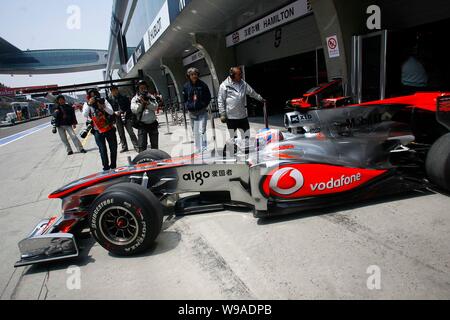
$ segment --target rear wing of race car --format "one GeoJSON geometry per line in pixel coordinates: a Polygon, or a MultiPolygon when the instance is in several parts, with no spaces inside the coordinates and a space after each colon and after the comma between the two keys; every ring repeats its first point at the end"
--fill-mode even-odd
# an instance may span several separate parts
{"type": "Polygon", "coordinates": [[[450,130],[450,95],[446,95],[437,98],[437,104],[436,117],[438,122],[444,126],[449,130],[450,130]]]}

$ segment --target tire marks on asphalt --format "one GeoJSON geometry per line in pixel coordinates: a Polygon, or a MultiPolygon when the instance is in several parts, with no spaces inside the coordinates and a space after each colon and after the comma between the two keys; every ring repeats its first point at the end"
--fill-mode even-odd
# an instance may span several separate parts
{"type": "MultiPolygon", "coordinates": [[[[395,243],[390,244],[385,241],[381,239],[380,235],[377,235],[374,231],[367,227],[360,224],[355,220],[350,217],[348,213],[336,213],[334,214],[321,216],[321,218],[335,224],[340,226],[357,235],[365,239],[365,241],[359,243],[366,246],[370,244],[375,244],[383,250],[387,252],[394,252],[398,255],[403,256],[403,257],[412,261],[416,264],[442,275],[447,275],[448,271],[446,270],[442,270],[439,268],[417,258],[409,255],[401,249],[395,247],[395,243]]],[[[450,281],[445,284],[450,285],[450,281]]]]}
{"type": "Polygon", "coordinates": [[[4,298],[4,296],[14,276],[18,269],[14,269],[14,270],[8,280],[0,295],[0,300],[6,299],[10,299],[10,297],[4,298]]]}
{"type": "Polygon", "coordinates": [[[37,300],[46,300],[49,292],[47,284],[49,280],[50,276],[50,271],[47,269],[46,273],[41,286],[39,294],[37,300]]]}
{"type": "Polygon", "coordinates": [[[188,224],[181,221],[178,221],[179,225],[174,228],[174,230],[182,235],[182,240],[189,248],[191,250],[196,262],[199,264],[202,271],[207,273],[212,280],[219,285],[220,291],[225,297],[225,299],[255,299],[254,295],[244,282],[243,280],[239,278],[221,255],[200,235],[194,234],[190,229],[188,224]]]}
{"type": "Polygon", "coordinates": [[[29,267],[25,267],[21,269],[23,270],[18,269],[14,269],[14,271],[12,272],[7,284],[3,290],[2,289],[1,299],[4,300],[15,300],[17,291],[18,291],[19,287],[20,284],[29,267]],[[10,286],[14,286],[11,288],[10,290],[10,286]],[[19,271],[21,271],[20,273],[19,275],[19,271]]]}

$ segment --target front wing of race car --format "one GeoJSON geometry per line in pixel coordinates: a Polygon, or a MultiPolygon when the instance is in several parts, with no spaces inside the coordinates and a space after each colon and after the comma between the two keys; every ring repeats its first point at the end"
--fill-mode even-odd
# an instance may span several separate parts
{"type": "Polygon", "coordinates": [[[25,266],[32,264],[65,259],[76,257],[79,255],[79,252],[74,235],[70,233],[53,233],[54,229],[63,218],[58,218],[55,217],[43,220],[38,223],[28,237],[19,242],[19,248],[21,256],[19,261],[15,263],[15,267],[25,266]]]}

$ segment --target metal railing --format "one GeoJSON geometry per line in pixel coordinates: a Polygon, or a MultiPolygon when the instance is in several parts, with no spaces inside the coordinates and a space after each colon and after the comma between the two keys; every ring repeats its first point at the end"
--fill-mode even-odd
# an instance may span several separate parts
{"type": "MultiPolygon", "coordinates": [[[[185,126],[185,130],[188,131],[188,125],[189,117],[187,116],[188,112],[185,108],[185,104],[180,102],[176,99],[167,99],[163,101],[163,111],[165,115],[166,121],[167,133],[170,134],[170,126],[185,126]]],[[[208,108],[208,111],[210,119],[211,120],[213,129],[215,129],[214,119],[220,118],[220,115],[218,107],[217,98],[213,97],[208,108]]]]}
{"type": "Polygon", "coordinates": [[[178,102],[175,102],[172,104],[171,111],[172,124],[176,126],[182,126],[185,122],[185,120],[188,121],[185,118],[185,114],[183,109],[183,105],[178,102]]]}
{"type": "Polygon", "coordinates": [[[217,99],[218,98],[214,97],[211,100],[211,102],[209,108],[212,118],[215,119],[220,118],[220,116],[217,99]]]}
{"type": "Polygon", "coordinates": [[[166,115],[168,123],[170,121],[170,125],[177,126],[182,126],[185,121],[185,117],[184,117],[182,104],[175,100],[165,100],[163,103],[163,110],[166,115]]]}

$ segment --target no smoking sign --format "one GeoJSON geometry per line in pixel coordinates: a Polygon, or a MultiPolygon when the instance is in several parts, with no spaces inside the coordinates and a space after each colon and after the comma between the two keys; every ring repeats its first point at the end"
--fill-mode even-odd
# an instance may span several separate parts
{"type": "Polygon", "coordinates": [[[335,39],[334,38],[330,38],[328,41],[328,44],[329,48],[333,50],[336,49],[337,43],[335,39]]]}
{"type": "Polygon", "coordinates": [[[335,58],[340,56],[339,47],[337,37],[336,35],[329,37],[326,39],[329,57],[330,58],[335,58]]]}

